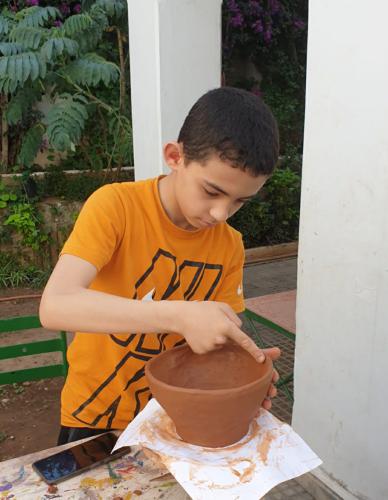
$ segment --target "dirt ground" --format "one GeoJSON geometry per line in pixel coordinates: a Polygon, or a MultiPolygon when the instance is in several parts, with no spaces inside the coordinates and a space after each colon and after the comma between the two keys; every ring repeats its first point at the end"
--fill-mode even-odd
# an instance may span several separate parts
{"type": "MultiPolygon", "coordinates": [[[[0,461],[55,446],[59,428],[60,392],[64,381],[62,377],[20,384],[0,386],[0,461]]],[[[39,305],[39,298],[1,301],[4,297],[32,294],[37,295],[39,291],[27,289],[0,290],[0,317],[1,318],[37,314],[39,305]]],[[[46,363],[53,360],[57,353],[52,353],[28,358],[18,358],[12,361],[0,361],[0,370],[5,370],[17,366],[22,363],[24,368],[46,363]]],[[[19,337],[20,343],[34,338],[44,339],[52,337],[52,333],[39,330],[33,330],[29,332],[21,332],[19,337]]],[[[1,338],[1,346],[11,342],[11,335],[15,343],[15,334],[4,334],[1,338]]]]}

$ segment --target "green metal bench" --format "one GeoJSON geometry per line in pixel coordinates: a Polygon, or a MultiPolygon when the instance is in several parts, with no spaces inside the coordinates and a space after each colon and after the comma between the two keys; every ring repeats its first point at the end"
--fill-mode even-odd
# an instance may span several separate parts
{"type": "MultiPolygon", "coordinates": [[[[67,375],[68,365],[66,357],[67,343],[66,332],[59,332],[58,337],[53,339],[24,343],[19,343],[0,347],[0,360],[10,359],[20,357],[52,352],[62,352],[62,363],[25,369],[21,369],[3,372],[0,372],[0,385],[43,379],[67,375]]],[[[7,332],[17,332],[23,330],[28,330],[42,328],[38,315],[4,319],[0,319],[0,345],[1,343],[1,334],[7,332]]]]}

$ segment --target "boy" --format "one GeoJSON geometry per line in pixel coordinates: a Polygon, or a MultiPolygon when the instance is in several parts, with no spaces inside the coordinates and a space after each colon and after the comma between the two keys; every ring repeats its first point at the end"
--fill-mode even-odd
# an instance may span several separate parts
{"type": "MultiPolygon", "coordinates": [[[[153,356],[185,341],[199,354],[218,348],[228,340],[237,342],[261,362],[266,356],[240,328],[241,322],[237,315],[244,310],[242,291],[242,272],[244,252],[240,234],[226,224],[226,220],[258,192],[272,172],[278,158],[278,134],[276,122],[267,106],[257,96],[242,90],[224,87],[210,91],[199,99],[188,114],[176,142],[169,142],[164,147],[164,160],[171,170],[169,175],[144,181],[106,185],[96,191],[86,202],[45,289],[40,306],[41,323],[48,328],[78,331],[68,350],[69,372],[62,393],[60,444],[97,434],[109,429],[123,429],[145,405],[151,396],[144,375],[144,364],[153,356]]],[[[264,405],[268,409],[276,390],[272,385],[264,405]]],[[[264,353],[275,359],[280,355],[279,349],[271,348],[264,353]]]]}

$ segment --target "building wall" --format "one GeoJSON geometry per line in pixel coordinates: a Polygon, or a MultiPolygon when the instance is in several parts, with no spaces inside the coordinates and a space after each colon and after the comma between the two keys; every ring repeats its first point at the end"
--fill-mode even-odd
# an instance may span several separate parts
{"type": "Polygon", "coordinates": [[[167,171],[162,158],[162,149],[165,142],[176,140],[183,121],[190,108],[199,97],[209,89],[220,86],[221,76],[221,0],[150,0],[144,1],[128,0],[131,78],[131,94],[133,127],[135,176],[136,180],[152,177],[167,171]]]}
{"type": "Polygon", "coordinates": [[[310,0],[306,117],[302,188],[302,197],[298,279],[294,427],[322,459],[324,472],[335,479],[356,497],[374,500],[388,499],[388,479],[386,471],[388,460],[388,403],[386,398],[388,374],[388,70],[387,58],[388,32],[386,25],[388,2],[375,0],[368,3],[358,0],[335,2],[310,0]]]}

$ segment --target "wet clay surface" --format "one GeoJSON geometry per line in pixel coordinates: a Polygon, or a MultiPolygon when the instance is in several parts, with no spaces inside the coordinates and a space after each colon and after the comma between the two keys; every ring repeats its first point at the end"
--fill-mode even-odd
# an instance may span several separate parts
{"type": "Polygon", "coordinates": [[[240,440],[247,432],[267,392],[272,374],[272,363],[269,358],[262,364],[257,363],[247,352],[235,345],[230,345],[221,350],[202,355],[195,355],[188,346],[173,349],[158,356],[146,365],[146,375],[150,384],[151,392],[175,424],[177,432],[182,439],[188,443],[212,448],[228,446],[240,440]]]}
{"type": "Polygon", "coordinates": [[[196,354],[188,347],[166,353],[153,363],[152,374],[159,380],[170,385],[183,388],[209,390],[237,388],[255,381],[263,377],[268,369],[267,365],[257,363],[250,354],[236,345],[229,344],[222,349],[201,355],[196,354]]]}

